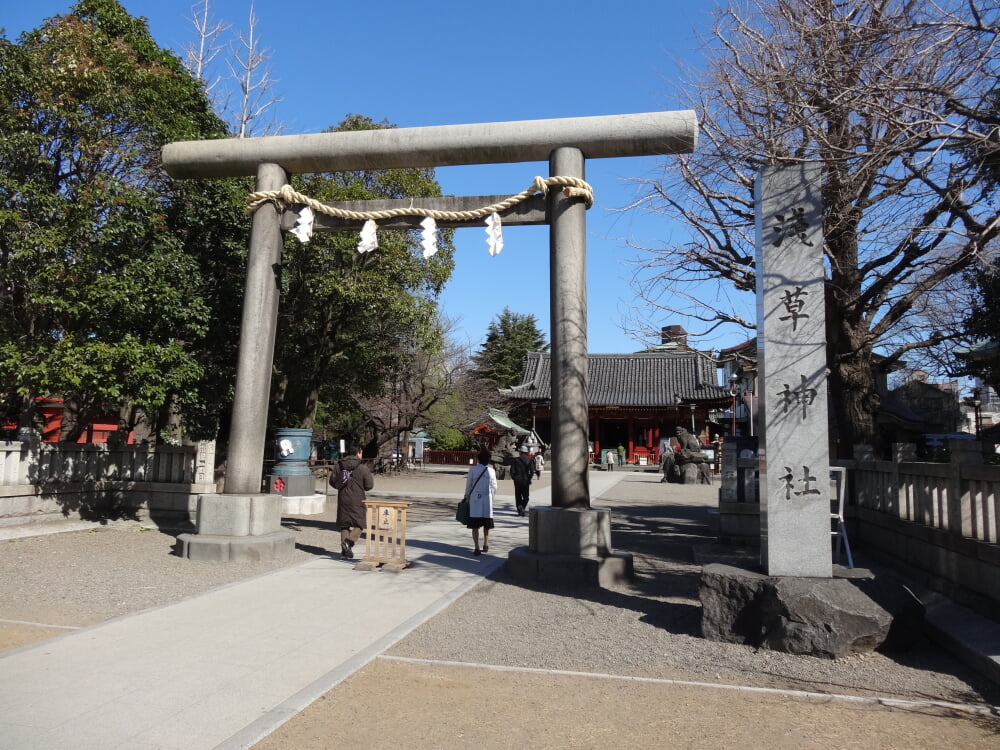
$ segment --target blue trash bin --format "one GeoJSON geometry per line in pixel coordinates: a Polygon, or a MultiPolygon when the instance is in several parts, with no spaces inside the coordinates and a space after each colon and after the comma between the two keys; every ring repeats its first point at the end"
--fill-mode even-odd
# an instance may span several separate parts
{"type": "Polygon", "coordinates": [[[298,428],[277,428],[275,432],[275,463],[272,469],[269,485],[272,492],[292,496],[313,494],[315,487],[315,482],[309,464],[311,448],[312,429],[298,428]],[[282,481],[276,484],[278,477],[282,481]]]}

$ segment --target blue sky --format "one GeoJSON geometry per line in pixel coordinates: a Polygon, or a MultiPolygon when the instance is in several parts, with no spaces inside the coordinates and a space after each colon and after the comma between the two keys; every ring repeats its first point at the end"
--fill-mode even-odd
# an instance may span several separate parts
{"type": "MultiPolygon", "coordinates": [[[[696,32],[707,29],[712,0],[689,0],[684,3],[647,0],[482,3],[454,0],[355,2],[334,1],[255,5],[258,36],[271,55],[268,65],[276,82],[276,116],[287,133],[318,132],[339,122],[347,113],[359,113],[403,127],[631,113],[680,108],[672,96],[678,56],[697,62],[696,32]]],[[[588,160],[587,177],[595,191],[595,205],[588,213],[588,340],[591,353],[631,352],[645,345],[628,326],[628,309],[638,303],[629,283],[636,254],[625,241],[647,246],[683,237],[684,229],[658,217],[616,210],[633,202],[637,190],[629,178],[654,176],[658,166],[654,158],[588,160]]],[[[458,230],[456,270],[441,300],[446,314],[459,321],[459,339],[477,347],[491,322],[506,306],[515,312],[534,315],[548,338],[548,230],[544,227],[507,227],[504,249],[498,257],[489,257],[482,228],[458,230]]],[[[547,163],[441,168],[437,176],[446,195],[515,194],[529,186],[534,175],[548,175],[547,163]]],[[[122,4],[131,14],[146,17],[156,42],[179,53],[196,39],[190,19],[195,0],[124,0],[122,4]]],[[[0,21],[10,38],[71,7],[70,1],[35,0],[5,6],[0,21]]],[[[212,16],[239,31],[247,28],[249,0],[212,0],[212,16]]],[[[700,342],[699,348],[722,348],[746,338],[735,330],[700,342]]],[[[663,319],[657,325],[681,322],[663,319]]]]}

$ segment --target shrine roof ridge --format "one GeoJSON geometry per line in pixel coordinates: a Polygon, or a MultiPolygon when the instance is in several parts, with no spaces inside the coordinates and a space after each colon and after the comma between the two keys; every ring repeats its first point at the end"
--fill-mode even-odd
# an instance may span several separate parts
{"type": "MultiPolygon", "coordinates": [[[[728,387],[717,385],[715,360],[703,352],[690,350],[674,352],[639,352],[632,354],[588,354],[588,403],[593,407],[613,405],[655,407],[672,406],[682,403],[728,402],[731,398],[728,387]]],[[[523,382],[501,392],[513,399],[539,401],[551,399],[551,358],[548,352],[530,352],[525,356],[523,382]]]]}

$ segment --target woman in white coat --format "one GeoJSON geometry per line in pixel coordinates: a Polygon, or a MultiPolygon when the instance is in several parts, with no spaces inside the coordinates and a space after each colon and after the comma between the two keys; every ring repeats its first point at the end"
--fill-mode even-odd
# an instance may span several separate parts
{"type": "Polygon", "coordinates": [[[497,490],[497,479],[493,469],[489,464],[492,454],[487,450],[482,450],[478,455],[478,463],[470,468],[467,477],[465,495],[469,498],[470,516],[466,526],[471,529],[475,549],[473,554],[478,555],[488,551],[488,541],[489,531],[494,528],[493,511],[493,500],[497,490]],[[483,529],[483,546],[480,550],[479,529],[483,529]]]}

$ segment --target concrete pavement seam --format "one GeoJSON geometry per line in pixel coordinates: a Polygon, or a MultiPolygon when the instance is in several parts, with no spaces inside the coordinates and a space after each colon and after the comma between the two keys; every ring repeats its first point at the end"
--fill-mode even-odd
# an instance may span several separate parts
{"type": "Polygon", "coordinates": [[[262,740],[339,684],[432,617],[440,612],[498,569],[506,562],[505,558],[496,557],[482,560],[484,564],[480,575],[473,576],[445,594],[435,602],[399,625],[381,638],[347,660],[333,670],[284,701],[219,745],[213,750],[246,750],[262,740]]]}
{"type": "Polygon", "coordinates": [[[69,626],[41,623],[30,621],[26,621],[0,618],[0,623],[6,623],[24,625],[53,629],[74,630],[79,630],[87,626],[69,626]]]}
{"type": "Polygon", "coordinates": [[[381,654],[377,658],[389,661],[460,668],[472,668],[499,671],[638,682],[683,687],[694,687],[763,694],[768,694],[812,700],[835,700],[845,702],[878,705],[895,708],[942,709],[995,717],[1000,716],[1000,707],[996,706],[955,703],[940,701],[923,701],[895,698],[883,698],[871,696],[854,696],[842,694],[820,693],[787,689],[747,686],[624,675],[563,670],[483,664],[396,656],[381,654]]]}

